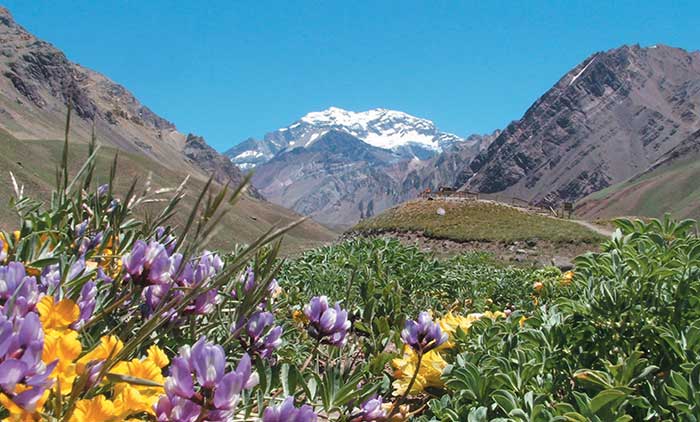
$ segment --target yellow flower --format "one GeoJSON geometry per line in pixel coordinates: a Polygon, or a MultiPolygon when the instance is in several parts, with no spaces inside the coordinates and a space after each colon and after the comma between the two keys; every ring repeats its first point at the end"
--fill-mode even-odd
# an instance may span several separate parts
{"type": "Polygon", "coordinates": [[[118,383],[114,386],[115,398],[115,405],[119,414],[123,416],[127,416],[131,414],[143,412],[154,413],[152,408],[164,391],[162,386],[164,382],[164,378],[160,367],[148,357],[142,360],[134,359],[128,362],[124,361],[117,363],[110,372],[112,373],[149,381],[159,384],[159,386],[155,386],[131,384],[123,382],[118,383]]]}
{"type": "MultiPolygon", "coordinates": [[[[116,374],[124,375],[163,384],[164,380],[161,372],[161,368],[157,366],[154,362],[147,358],[145,359],[134,359],[130,361],[120,361],[114,366],[110,372],[116,374]]],[[[144,391],[161,387],[144,386],[138,385],[137,388],[144,391]]]]}
{"type": "Polygon", "coordinates": [[[117,415],[114,403],[106,398],[103,394],[90,399],[79,400],[76,404],[74,412],[69,421],[72,422],[112,422],[119,421],[121,418],[117,415]]]}
{"type": "Polygon", "coordinates": [[[56,330],[65,330],[79,318],[80,310],[78,306],[70,299],[64,299],[55,304],[54,299],[51,295],[45,295],[36,306],[39,313],[42,326],[45,330],[55,329],[56,330]]]}
{"type": "Polygon", "coordinates": [[[437,321],[443,332],[449,335],[449,340],[439,347],[439,349],[450,348],[454,346],[453,338],[458,328],[466,333],[470,329],[474,322],[481,318],[481,314],[472,313],[466,316],[456,315],[450,310],[445,316],[437,321]]]}
{"type": "Polygon", "coordinates": [[[145,412],[155,416],[155,411],[153,410],[153,406],[158,400],[163,393],[162,391],[157,394],[147,394],[143,393],[133,386],[128,384],[120,383],[124,385],[116,395],[114,399],[115,413],[116,414],[123,418],[135,414],[145,412]]]}
{"type": "Polygon", "coordinates": [[[567,286],[571,284],[574,276],[574,272],[572,271],[568,271],[561,275],[562,276],[560,280],[560,285],[567,286]]]}
{"type": "Polygon", "coordinates": [[[495,321],[496,319],[501,318],[505,318],[506,316],[505,312],[499,311],[494,312],[488,311],[483,312],[483,317],[486,317],[491,319],[495,321]]]}
{"type": "Polygon", "coordinates": [[[533,284],[533,290],[538,293],[543,289],[544,285],[541,281],[538,281],[533,284]]]}
{"type": "Polygon", "coordinates": [[[294,310],[292,313],[292,318],[295,323],[300,324],[306,324],[308,321],[308,319],[304,313],[300,310],[294,310]]]}
{"type": "MultiPolygon", "coordinates": [[[[419,393],[428,387],[439,387],[443,386],[443,382],[441,378],[442,373],[448,364],[437,350],[432,350],[423,355],[422,361],[415,381],[409,393],[414,395],[419,393]]],[[[396,379],[392,384],[394,388],[393,395],[398,396],[404,394],[412,377],[416,370],[417,360],[417,356],[411,347],[405,346],[403,358],[397,358],[392,360],[392,365],[395,369],[394,375],[396,379]]]]}
{"type": "MultiPolygon", "coordinates": [[[[2,253],[0,253],[0,255],[6,255],[9,251],[9,244],[6,237],[5,236],[4,232],[0,232],[0,241],[2,241],[2,253]]],[[[15,231],[13,232],[14,242],[15,244],[19,241],[20,237],[20,233],[19,231],[15,231]]]]}
{"type": "MultiPolygon", "coordinates": [[[[41,411],[49,396],[49,392],[47,389],[39,399],[33,411],[29,411],[21,408],[14,403],[7,395],[0,393],[0,405],[6,409],[9,413],[9,417],[3,420],[3,422],[37,422],[42,420],[38,411],[41,411]]],[[[25,385],[21,384],[17,384],[14,391],[15,394],[23,392],[29,388],[25,385]]]]}
{"type": "Polygon", "coordinates": [[[120,257],[116,255],[111,247],[112,242],[110,237],[110,241],[108,245],[102,252],[102,256],[101,260],[100,265],[110,276],[110,277],[114,278],[121,272],[122,268],[122,261],[120,257]]]}
{"type": "Polygon", "coordinates": [[[100,344],[98,345],[78,360],[77,365],[78,373],[82,373],[89,362],[94,361],[104,360],[113,356],[123,349],[123,343],[118,337],[111,335],[107,336],[103,336],[100,340],[100,344]]]}
{"type": "Polygon", "coordinates": [[[526,322],[528,318],[526,316],[522,316],[519,321],[519,325],[521,329],[522,328],[525,326],[525,322],[526,322]]]}
{"type": "Polygon", "coordinates": [[[44,347],[42,357],[43,362],[47,364],[58,359],[58,363],[50,376],[58,381],[56,386],[62,395],[69,394],[74,380],[77,376],[75,361],[83,350],[76,331],[70,330],[61,331],[52,329],[45,332],[44,347]]]}
{"type": "Polygon", "coordinates": [[[158,367],[162,369],[167,366],[170,362],[165,352],[156,345],[152,345],[147,351],[147,359],[151,361],[158,367]]]}

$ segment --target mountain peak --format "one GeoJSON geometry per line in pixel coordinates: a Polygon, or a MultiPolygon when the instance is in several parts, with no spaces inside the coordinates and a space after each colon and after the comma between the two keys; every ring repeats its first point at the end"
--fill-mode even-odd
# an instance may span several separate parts
{"type": "Polygon", "coordinates": [[[235,163],[244,168],[252,168],[269,160],[280,152],[302,147],[307,148],[331,130],[344,132],[374,147],[392,151],[405,158],[427,159],[465,139],[451,133],[441,132],[431,120],[417,117],[404,112],[383,108],[375,108],[358,112],[332,106],[324,110],[307,113],[302,118],[288,126],[267,134],[263,140],[257,141],[248,140],[230,149],[226,153],[235,163]]]}

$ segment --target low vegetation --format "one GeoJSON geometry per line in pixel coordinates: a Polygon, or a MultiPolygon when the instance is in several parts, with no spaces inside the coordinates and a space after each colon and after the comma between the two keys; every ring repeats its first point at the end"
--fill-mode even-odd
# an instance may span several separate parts
{"type": "Polygon", "coordinates": [[[490,201],[444,200],[414,200],[392,208],[374,217],[362,221],[353,229],[361,233],[379,233],[392,231],[407,232],[417,232],[429,237],[462,241],[502,242],[507,243],[536,239],[560,243],[584,243],[597,244],[603,239],[600,235],[572,222],[526,211],[522,209],[490,201]]]}
{"type": "Polygon", "coordinates": [[[217,252],[204,249],[228,209],[222,205],[240,200],[240,191],[215,190],[207,183],[178,230],[170,224],[176,211],[183,207],[184,190],[169,192],[163,207],[143,219],[133,212],[151,198],[134,190],[118,196],[113,177],[95,186],[95,155],[71,178],[64,158],[50,200],[42,202],[23,195],[18,187],[11,202],[21,222],[17,231],[0,233],[0,419],[11,421],[93,422],[140,421],[341,421],[345,422],[456,421],[696,421],[700,411],[700,241],[695,220],[615,221],[619,230],[596,252],[578,257],[575,270],[564,273],[555,268],[514,268],[502,265],[488,255],[473,253],[442,260],[393,240],[359,239],[317,249],[287,261],[278,258],[280,239],[291,227],[265,233],[252,243],[217,252]]]}

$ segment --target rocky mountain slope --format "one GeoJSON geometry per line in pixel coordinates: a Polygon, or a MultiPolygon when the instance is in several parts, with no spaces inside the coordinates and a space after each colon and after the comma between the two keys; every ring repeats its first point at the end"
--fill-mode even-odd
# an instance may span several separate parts
{"type": "Polygon", "coordinates": [[[202,138],[198,138],[197,147],[188,142],[188,137],[178,131],[174,124],[162,118],[141,103],[125,88],[94,71],[72,62],[59,50],[47,42],[37,38],[15,22],[7,9],[0,8],[0,127],[19,139],[62,139],[66,115],[66,107],[69,103],[73,110],[72,128],[76,134],[75,140],[89,140],[93,125],[100,141],[126,151],[143,154],[164,164],[178,167],[198,177],[207,177],[215,163],[218,182],[238,184],[242,179],[241,171],[224,159],[211,159],[218,153],[207,146],[202,138]],[[208,148],[205,162],[198,162],[199,154],[193,152],[193,148],[208,148]]]}
{"type": "Polygon", "coordinates": [[[700,127],[700,53],[660,45],[644,48],[634,45],[594,54],[561,78],[555,85],[530,107],[520,120],[509,125],[495,141],[471,163],[469,170],[474,173],[464,185],[465,189],[516,196],[542,204],[556,204],[562,201],[573,201],[641,173],[700,127]]]}
{"type": "MultiPolygon", "coordinates": [[[[127,89],[96,72],[72,62],[60,51],[50,44],[35,37],[14,21],[9,11],[0,7],[0,148],[4,174],[0,179],[0,196],[3,200],[0,211],[0,227],[11,229],[12,214],[6,205],[12,193],[7,171],[12,171],[30,194],[45,198],[51,186],[62,143],[55,140],[63,139],[68,104],[73,108],[70,138],[73,152],[85,150],[93,128],[105,154],[112,156],[119,149],[125,170],[122,177],[130,180],[134,177],[145,180],[152,172],[154,185],[161,187],[175,187],[187,176],[191,176],[191,189],[200,189],[211,174],[219,184],[238,185],[244,176],[236,165],[208,145],[202,137],[180,133],[175,125],[162,118],[142,104],[127,89]]],[[[243,202],[224,222],[219,240],[248,242],[273,224],[289,222],[301,216],[263,200],[252,187],[243,202]]],[[[335,234],[310,220],[290,234],[290,244],[308,246],[333,239],[335,234]]],[[[101,170],[109,169],[108,163],[101,170]]]]}
{"type": "Polygon", "coordinates": [[[263,165],[257,167],[252,182],[261,189],[263,194],[272,201],[306,215],[310,215],[316,220],[330,226],[344,228],[357,221],[373,214],[403,200],[400,190],[400,181],[393,177],[386,167],[400,159],[396,153],[385,149],[374,147],[343,131],[330,130],[306,148],[296,148],[279,154],[263,165]]]}
{"type": "Polygon", "coordinates": [[[322,111],[309,113],[291,125],[266,134],[262,140],[249,139],[228,150],[225,154],[235,163],[245,169],[249,169],[268,161],[280,152],[310,145],[325,133],[334,130],[348,133],[372,146],[392,150],[404,158],[409,159],[414,158],[427,159],[464,140],[456,135],[439,131],[432,121],[420,118],[398,111],[383,109],[374,109],[363,112],[353,112],[334,107],[322,111]]]}

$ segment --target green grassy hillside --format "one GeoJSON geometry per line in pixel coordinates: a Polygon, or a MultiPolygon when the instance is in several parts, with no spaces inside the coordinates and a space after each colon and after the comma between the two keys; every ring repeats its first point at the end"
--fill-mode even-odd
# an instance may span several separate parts
{"type": "Polygon", "coordinates": [[[360,222],[354,229],[361,232],[414,231],[430,237],[460,241],[511,242],[531,239],[535,238],[556,243],[599,243],[601,236],[573,222],[541,215],[510,206],[488,201],[415,200],[394,207],[372,218],[360,222]],[[440,208],[445,210],[444,216],[437,213],[440,208]]]}
{"type": "Polygon", "coordinates": [[[676,218],[700,218],[700,183],[700,157],[696,155],[690,155],[660,166],[649,172],[612,186],[588,196],[580,201],[577,205],[576,214],[586,218],[610,218],[619,216],[662,217],[664,213],[669,212],[676,218]]]}
{"type": "MultiPolygon", "coordinates": [[[[63,143],[58,141],[30,141],[18,140],[4,132],[0,132],[0,170],[0,228],[10,230],[18,224],[17,217],[8,205],[10,199],[14,194],[9,172],[14,174],[19,184],[25,186],[25,193],[47,200],[55,183],[56,167],[60,160],[63,143]]],[[[285,225],[301,217],[282,207],[245,196],[224,219],[212,247],[230,248],[233,243],[250,242],[274,225],[285,225]]],[[[142,188],[148,179],[148,174],[152,172],[152,182],[154,189],[165,187],[177,187],[186,177],[185,172],[158,164],[146,157],[121,151],[119,157],[117,175],[118,189],[125,191],[134,179],[138,179],[137,187],[142,188]]],[[[287,235],[284,244],[284,251],[290,253],[314,247],[332,240],[336,235],[328,229],[312,221],[306,221],[287,235]]],[[[103,146],[98,153],[96,179],[98,183],[106,182],[116,149],[103,146]]],[[[194,202],[196,196],[204,186],[205,181],[192,178],[188,183],[188,193],[180,214],[173,221],[181,223],[194,202]]],[[[74,174],[88,155],[88,145],[81,143],[74,143],[69,146],[69,161],[74,174]]]]}

